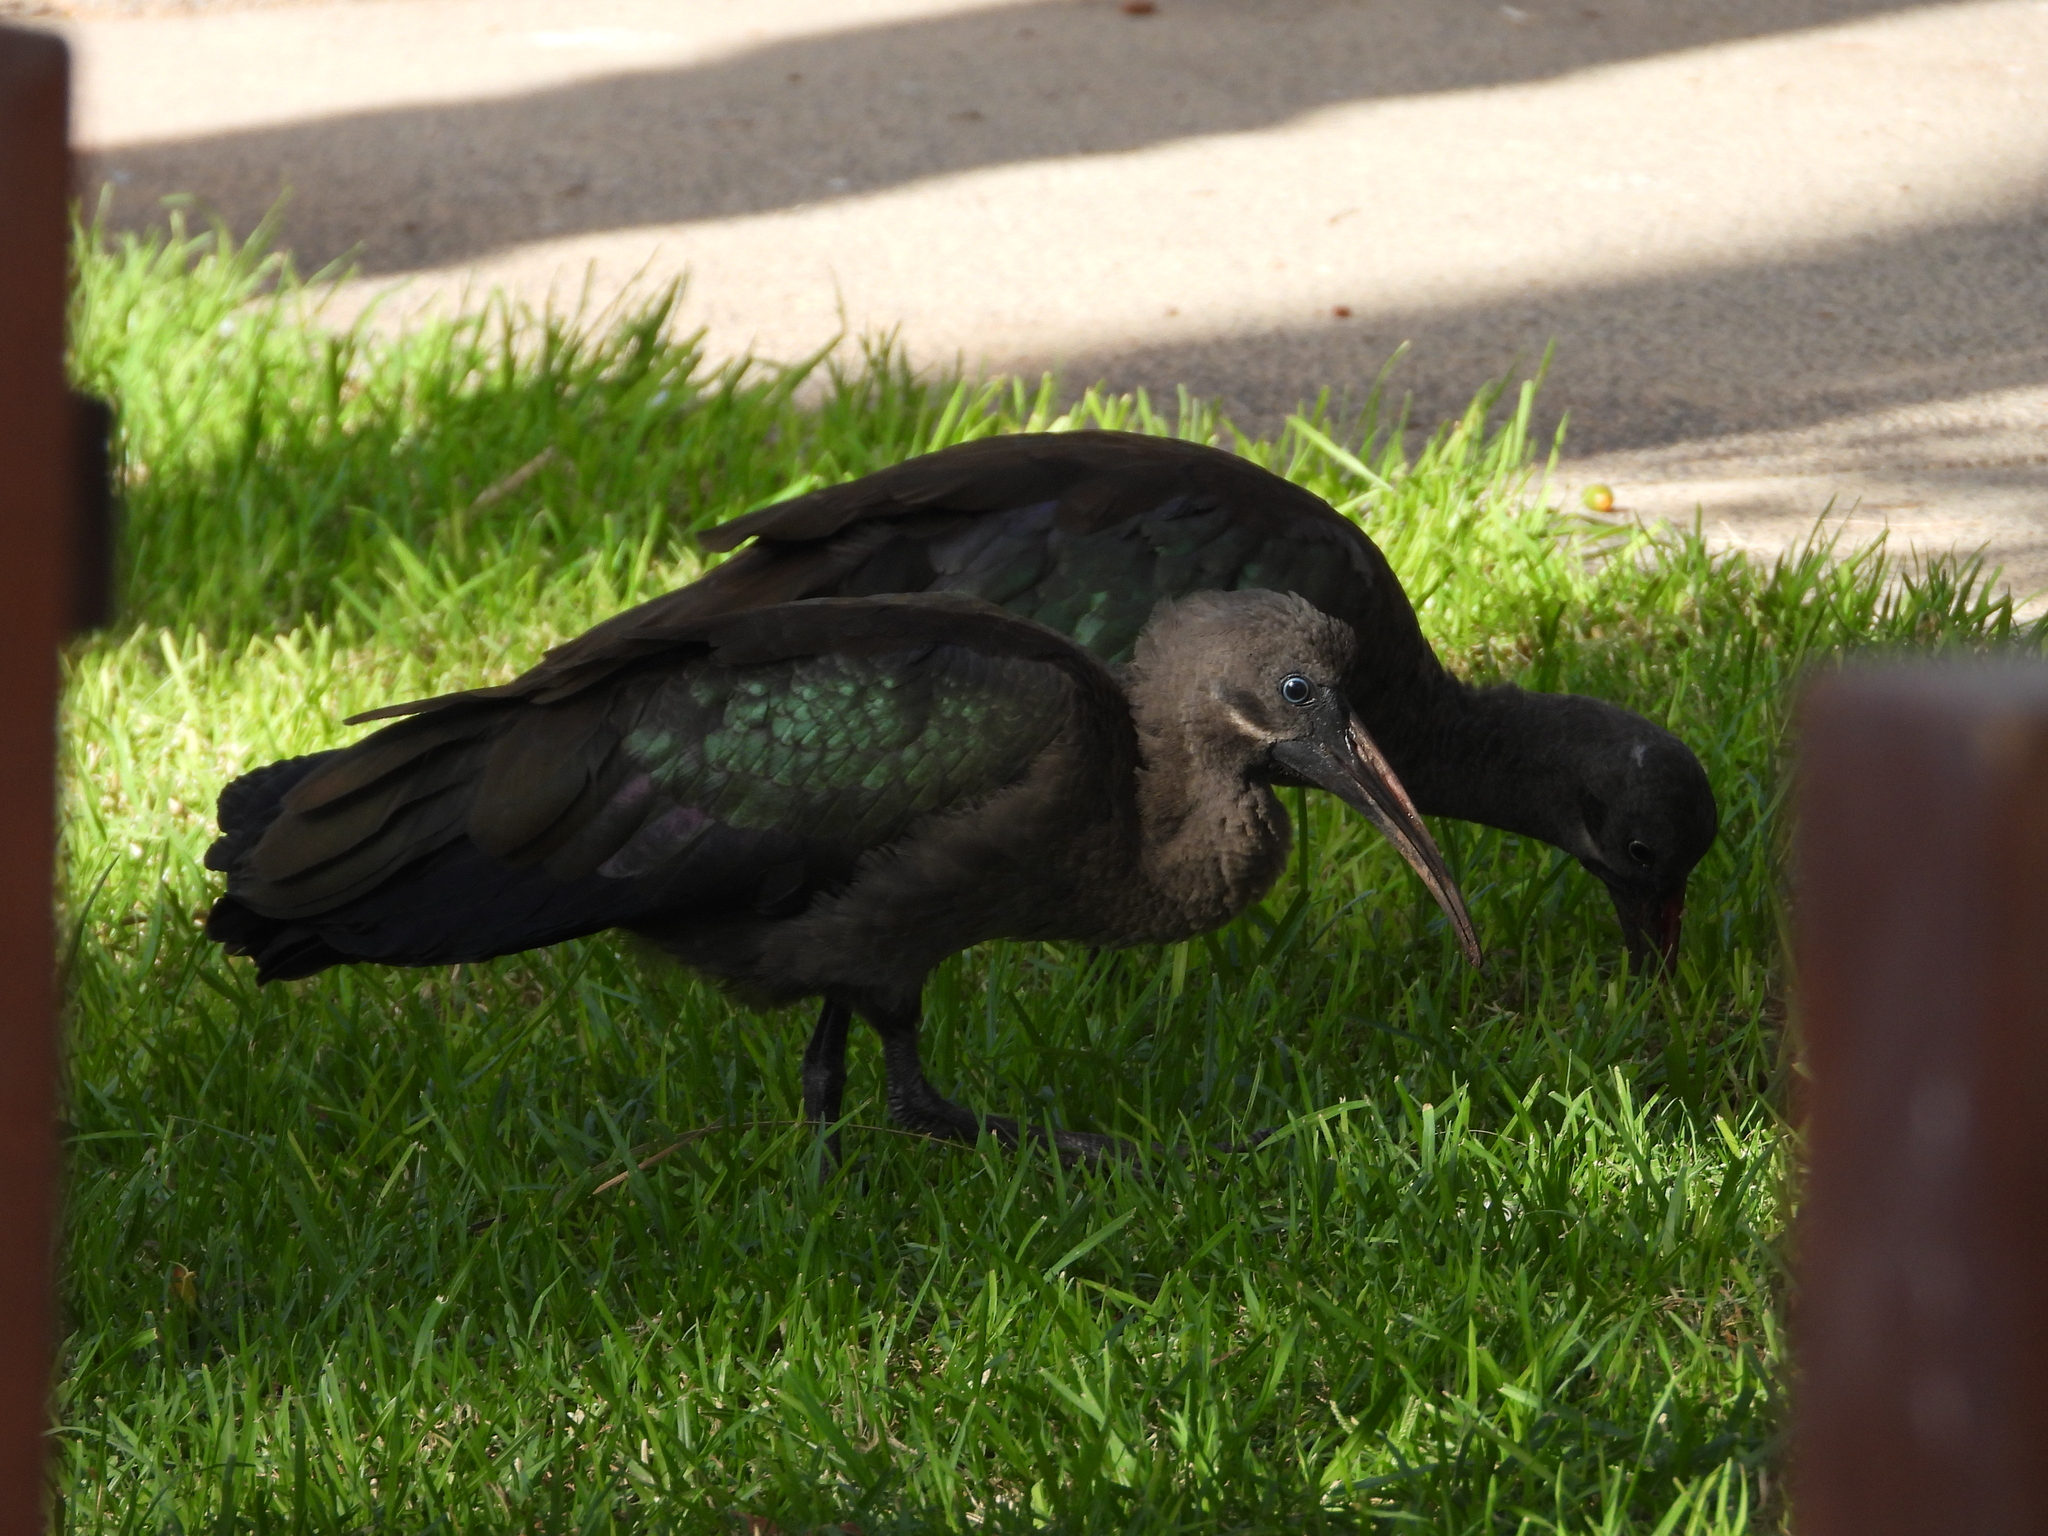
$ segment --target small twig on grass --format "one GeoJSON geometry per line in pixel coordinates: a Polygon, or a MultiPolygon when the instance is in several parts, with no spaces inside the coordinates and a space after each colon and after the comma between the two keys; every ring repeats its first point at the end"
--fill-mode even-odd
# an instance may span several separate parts
{"type": "MultiPolygon", "coordinates": [[[[691,1144],[718,1132],[763,1129],[784,1129],[812,1125],[809,1120],[751,1120],[734,1122],[718,1122],[687,1133],[676,1141],[638,1163],[637,1170],[622,1171],[592,1190],[592,1196],[600,1195],[629,1180],[634,1171],[645,1172],[691,1144]]],[[[964,1150],[971,1149],[972,1143],[894,1127],[842,1122],[845,1129],[893,1135],[928,1142],[934,1142],[964,1150]]]]}
{"type": "Polygon", "coordinates": [[[478,494],[470,504],[468,511],[474,512],[491,505],[518,490],[545,468],[561,456],[557,447],[550,445],[524,464],[478,494]]]}
{"type": "MultiPolygon", "coordinates": [[[[733,1509],[727,1513],[741,1536],[790,1536],[783,1528],[767,1517],[733,1509]]],[[[851,1520],[817,1526],[811,1529],[807,1536],[862,1536],[862,1528],[851,1520]]]]}

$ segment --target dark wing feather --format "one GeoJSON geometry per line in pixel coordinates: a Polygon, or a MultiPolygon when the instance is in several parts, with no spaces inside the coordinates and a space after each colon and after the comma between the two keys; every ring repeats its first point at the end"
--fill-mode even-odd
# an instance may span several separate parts
{"type": "Polygon", "coordinates": [[[539,670],[506,686],[438,700],[351,748],[257,771],[222,794],[223,836],[208,858],[231,877],[208,930],[235,949],[255,954],[267,980],[355,958],[419,964],[487,958],[619,925],[788,911],[845,882],[863,854],[897,840],[926,817],[969,806],[1018,779],[1079,708],[1103,717],[1102,740],[1129,735],[1127,711],[1111,679],[1061,637],[975,602],[937,598],[808,603],[673,627],[658,650],[645,632],[588,654],[572,674],[539,670]]]}
{"type": "Polygon", "coordinates": [[[1357,664],[1346,688],[1375,737],[1401,767],[1440,693],[1454,686],[1425,641],[1406,594],[1373,541],[1321,499],[1248,461],[1203,445],[1126,433],[1075,432],[1005,436],[966,443],[748,514],[701,536],[715,551],[755,542],[698,581],[624,613],[551,653],[543,668],[570,678],[613,645],[752,606],[807,598],[931,590],[977,596],[1071,636],[1106,661],[1126,660],[1155,603],[1194,591],[1262,587],[1295,592],[1349,625],[1358,636],[1357,664]]]}

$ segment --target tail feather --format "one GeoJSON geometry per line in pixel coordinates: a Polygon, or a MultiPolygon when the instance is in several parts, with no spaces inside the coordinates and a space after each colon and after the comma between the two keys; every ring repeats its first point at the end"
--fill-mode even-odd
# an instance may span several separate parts
{"type": "MultiPolygon", "coordinates": [[[[329,751],[266,764],[232,781],[222,791],[217,802],[217,821],[222,833],[203,857],[206,868],[228,874],[249,855],[280,810],[282,801],[291,789],[339,752],[329,751]]],[[[228,894],[218,899],[208,914],[204,931],[230,953],[250,955],[257,960],[259,981],[305,976],[347,959],[313,933],[299,925],[258,914],[228,894]]]]}
{"type": "Polygon", "coordinates": [[[207,852],[206,865],[228,875],[228,889],[207,915],[206,933],[230,953],[253,957],[260,983],[301,978],[333,966],[367,961],[401,965],[466,963],[553,944],[615,927],[638,928],[652,920],[713,922],[802,906],[816,889],[841,886],[851,875],[851,859],[844,850],[806,842],[780,830],[716,827],[696,838],[682,854],[634,876],[607,876],[590,869],[558,876],[543,863],[510,864],[467,838],[396,839],[387,865],[357,893],[317,908],[270,910],[275,890],[251,872],[252,851],[278,816],[297,814],[286,805],[294,789],[336,754],[325,753],[267,765],[229,784],[218,801],[222,835],[207,852]]]}
{"type": "Polygon", "coordinates": [[[329,945],[325,939],[300,923],[259,915],[229,894],[216,900],[205,921],[206,936],[220,943],[228,954],[246,955],[255,958],[259,983],[300,978],[348,961],[353,957],[329,945]]]}
{"type": "Polygon", "coordinates": [[[282,800],[291,789],[326,762],[342,754],[337,749],[274,762],[258,768],[230,782],[218,795],[217,819],[222,835],[210,846],[203,860],[206,868],[226,873],[250,852],[279,812],[282,800]]]}

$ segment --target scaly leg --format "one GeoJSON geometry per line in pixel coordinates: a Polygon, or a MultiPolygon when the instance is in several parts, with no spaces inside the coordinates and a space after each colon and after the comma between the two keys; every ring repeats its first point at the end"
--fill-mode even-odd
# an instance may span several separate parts
{"type": "MultiPolygon", "coordinates": [[[[846,1073],[846,1050],[851,1011],[845,1003],[829,999],[822,1003],[820,1015],[806,1049],[801,1069],[805,1118],[823,1130],[840,1120],[846,1073]]],[[[827,1138],[827,1153],[834,1165],[840,1161],[839,1134],[834,1130],[827,1138]]]]}
{"type": "MultiPolygon", "coordinates": [[[[1015,1148],[1024,1132],[1011,1117],[979,1115],[942,1097],[926,1080],[918,1049],[920,1010],[914,1005],[907,1009],[863,1008],[863,1014],[882,1037],[890,1117],[905,1128],[939,1138],[973,1143],[985,1129],[1007,1148],[1015,1148]]],[[[1115,1137],[1064,1131],[1046,1132],[1034,1127],[1029,1134],[1050,1141],[1064,1161],[1129,1154],[1137,1149],[1115,1137]]]]}

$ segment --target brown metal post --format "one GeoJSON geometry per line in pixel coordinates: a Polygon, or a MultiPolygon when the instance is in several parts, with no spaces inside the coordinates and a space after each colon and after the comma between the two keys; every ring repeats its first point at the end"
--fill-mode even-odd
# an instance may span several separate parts
{"type": "Polygon", "coordinates": [[[2048,1531],[2048,665],[2002,664],[1881,669],[1840,675],[1811,688],[1801,710],[1796,892],[1799,1011],[1809,1072],[1808,1175],[1797,1226],[1793,1510],[1799,1536],[2007,1536],[2048,1531]]]}
{"type": "Polygon", "coordinates": [[[52,1282],[57,1160],[54,1092],[57,1065],[53,926],[54,752],[58,643],[72,605],[70,543],[73,411],[64,392],[63,347],[70,172],[67,147],[68,59],[62,43],[48,36],[0,27],[0,891],[0,1534],[22,1536],[45,1530],[44,1453],[53,1329],[52,1282]]]}

